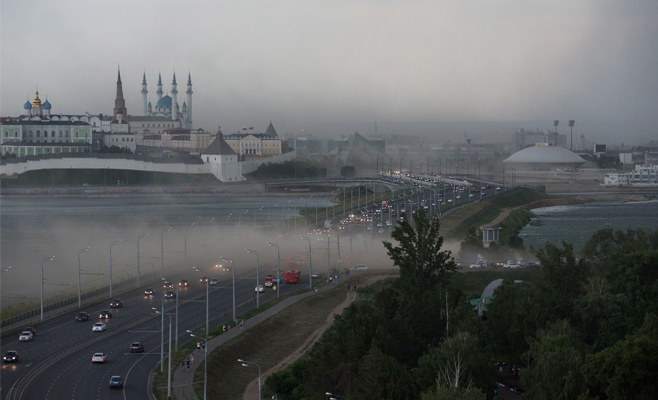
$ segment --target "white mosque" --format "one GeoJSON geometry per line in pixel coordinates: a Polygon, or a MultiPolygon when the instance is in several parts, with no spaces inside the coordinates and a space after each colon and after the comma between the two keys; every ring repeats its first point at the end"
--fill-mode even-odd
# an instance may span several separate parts
{"type": "Polygon", "coordinates": [[[145,72],[143,77],[141,94],[142,93],[143,116],[150,116],[163,117],[175,121],[180,121],[182,128],[192,129],[192,89],[191,74],[188,73],[187,92],[186,90],[187,100],[183,102],[182,108],[179,106],[177,97],[178,93],[177,87],[176,76],[174,71],[170,95],[163,95],[161,74],[159,72],[157,87],[157,101],[154,108],[147,98],[148,93],[145,72]]]}

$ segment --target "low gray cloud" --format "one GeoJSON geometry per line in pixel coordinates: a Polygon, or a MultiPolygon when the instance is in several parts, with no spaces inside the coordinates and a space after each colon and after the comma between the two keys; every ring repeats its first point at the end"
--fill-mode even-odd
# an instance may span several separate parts
{"type": "Polygon", "coordinates": [[[165,92],[169,90],[173,71],[177,71],[180,97],[189,70],[194,84],[194,125],[211,131],[220,125],[229,132],[251,125],[262,131],[271,118],[281,133],[299,133],[303,128],[320,135],[333,135],[371,128],[377,120],[380,133],[429,133],[439,131],[442,121],[546,121],[547,126],[554,119],[598,122],[602,128],[586,134],[612,140],[619,136],[618,126],[623,126],[629,142],[656,137],[656,105],[658,101],[658,45],[658,3],[652,0],[619,3],[611,0],[570,1],[564,0],[520,1],[348,1],[314,2],[297,0],[267,1],[97,1],[23,2],[12,0],[2,2],[2,116],[16,115],[38,84],[42,99],[47,95],[55,113],[110,113],[113,107],[117,64],[121,65],[124,93],[130,114],[140,114],[142,73],[147,72],[150,100],[154,102],[158,70],[162,72],[165,92]],[[414,132],[404,128],[414,125],[414,132]]]}

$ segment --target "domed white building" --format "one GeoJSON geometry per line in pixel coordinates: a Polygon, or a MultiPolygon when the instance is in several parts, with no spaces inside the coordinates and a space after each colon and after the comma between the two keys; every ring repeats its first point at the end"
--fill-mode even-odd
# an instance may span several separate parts
{"type": "Polygon", "coordinates": [[[583,165],[586,161],[576,154],[566,148],[550,145],[552,144],[540,144],[532,147],[528,147],[513,154],[502,162],[518,170],[535,171],[544,171],[556,169],[574,170],[583,165]]]}

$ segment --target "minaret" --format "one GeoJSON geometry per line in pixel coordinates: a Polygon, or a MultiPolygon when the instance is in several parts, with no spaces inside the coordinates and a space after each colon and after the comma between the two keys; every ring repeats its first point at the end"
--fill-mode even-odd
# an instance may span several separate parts
{"type": "Polygon", "coordinates": [[[187,127],[188,129],[192,129],[192,96],[193,92],[192,89],[191,74],[189,73],[188,72],[187,92],[186,90],[187,98],[187,127]]]}
{"type": "Polygon", "coordinates": [[[172,101],[172,120],[177,120],[178,116],[177,99],[177,86],[175,73],[174,71],[173,77],[171,93],[172,101]]]}
{"type": "Polygon", "coordinates": [[[121,77],[120,76],[120,70],[118,70],[118,75],[116,95],[114,113],[113,122],[118,120],[117,114],[122,114],[122,120],[128,121],[128,115],[127,110],[125,106],[125,101],[123,97],[121,77]]]}
{"type": "MultiPolygon", "coordinates": [[[[159,71],[159,73],[157,87],[157,99],[159,100],[163,97],[162,84],[161,75],[159,71]]],[[[157,107],[157,104],[156,105],[157,107]]]]}
{"type": "Polygon", "coordinates": [[[147,84],[145,76],[145,72],[144,72],[142,84],[142,88],[141,93],[142,93],[143,111],[143,115],[146,116],[148,115],[147,110],[147,96],[148,92],[147,88],[147,84]]]}

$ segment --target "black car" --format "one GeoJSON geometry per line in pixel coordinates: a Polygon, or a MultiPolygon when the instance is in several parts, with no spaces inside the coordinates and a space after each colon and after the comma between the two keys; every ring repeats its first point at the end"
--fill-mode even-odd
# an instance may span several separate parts
{"type": "Polygon", "coordinates": [[[140,342],[133,342],[130,347],[130,353],[142,353],[146,350],[144,350],[144,345],[140,342]]]}
{"type": "Polygon", "coordinates": [[[176,293],[172,291],[167,291],[164,296],[166,298],[174,298],[176,297],[176,293]]]}
{"type": "Polygon", "coordinates": [[[123,302],[119,299],[115,299],[110,303],[110,307],[113,308],[122,308],[123,306],[123,302]]]}
{"type": "Polygon", "coordinates": [[[108,311],[104,310],[103,312],[102,310],[99,316],[100,319],[108,319],[112,317],[112,313],[108,311]]]}
{"type": "Polygon", "coordinates": [[[3,356],[3,361],[6,363],[13,363],[18,362],[19,357],[17,351],[13,351],[12,349],[12,351],[8,351],[4,357],[3,356]]]}
{"type": "Polygon", "coordinates": [[[150,296],[155,294],[155,293],[154,289],[150,288],[147,288],[144,293],[145,293],[146,296],[150,296]]]}
{"type": "Polygon", "coordinates": [[[76,317],[76,322],[84,322],[89,320],[89,314],[86,312],[80,312],[76,317]]]}
{"type": "Polygon", "coordinates": [[[172,288],[174,287],[173,283],[169,281],[165,281],[163,285],[164,288],[172,288]]]}
{"type": "Polygon", "coordinates": [[[184,279],[179,282],[179,286],[186,287],[189,285],[189,281],[184,279]]]}

